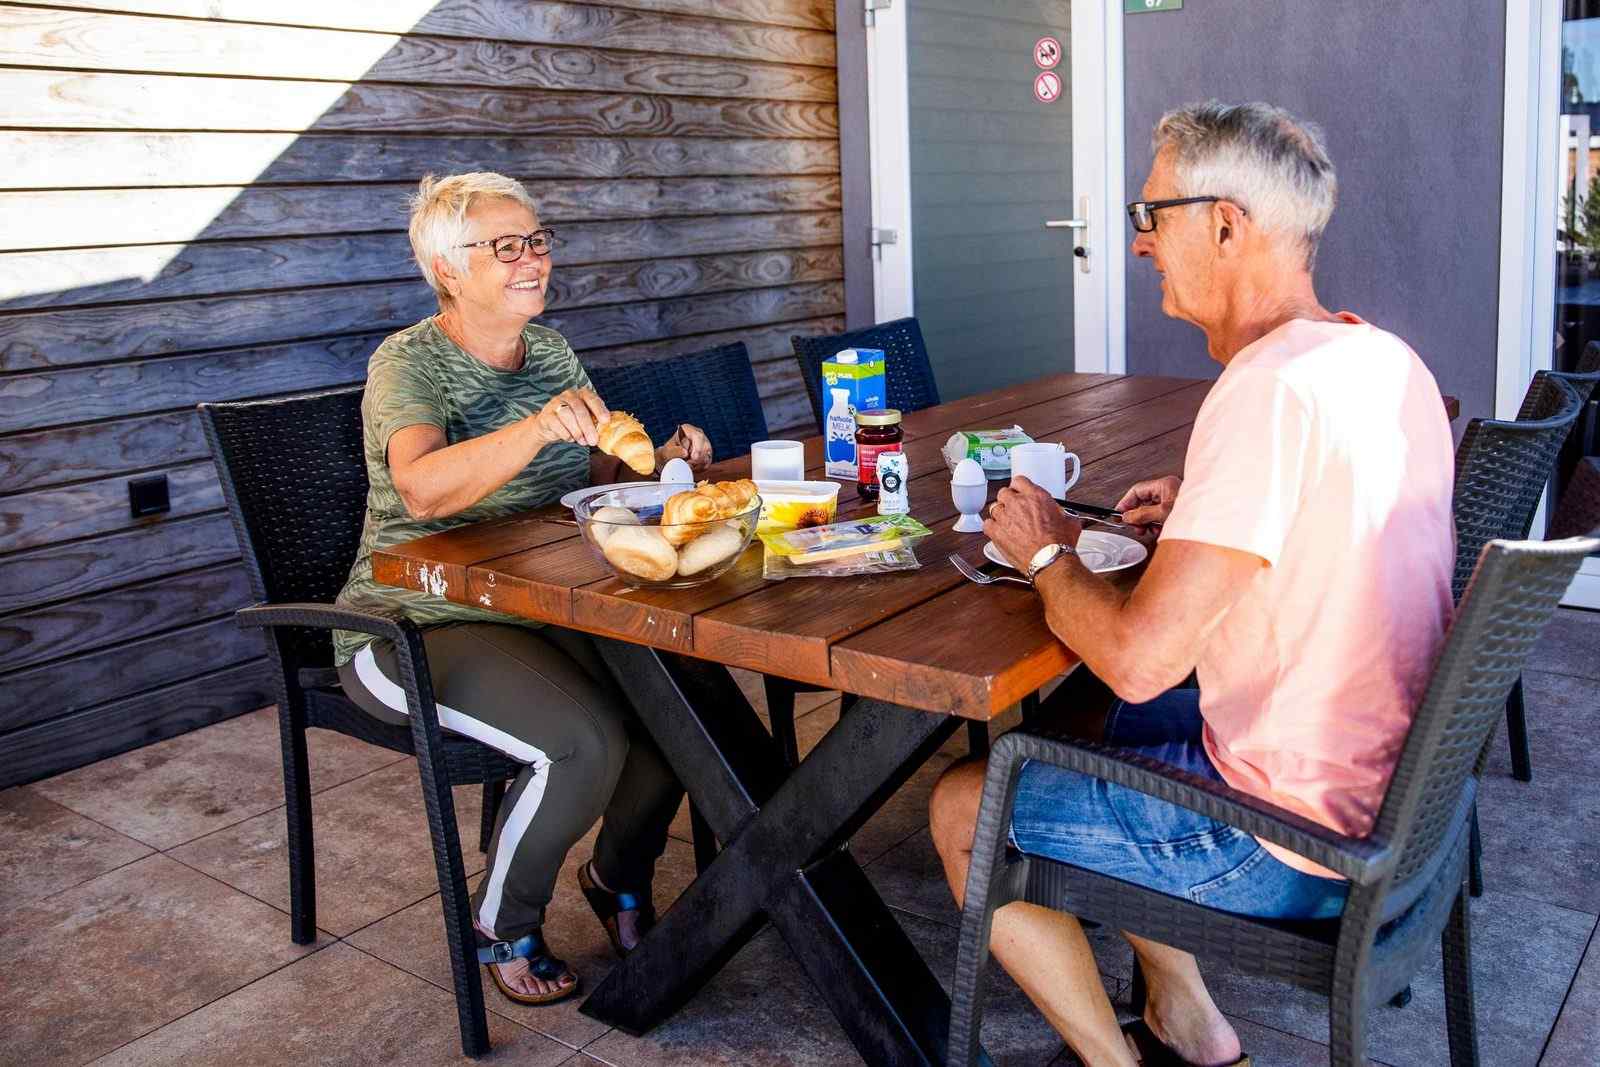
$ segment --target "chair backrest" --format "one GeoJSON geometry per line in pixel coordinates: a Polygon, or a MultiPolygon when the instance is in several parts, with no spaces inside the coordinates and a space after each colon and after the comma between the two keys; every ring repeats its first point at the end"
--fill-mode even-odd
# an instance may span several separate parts
{"type": "Polygon", "coordinates": [[[1512,421],[1476,419],[1469,423],[1457,450],[1453,505],[1458,542],[1452,592],[1459,601],[1482,547],[1492,539],[1518,540],[1527,537],[1534,513],[1561,447],[1582,406],[1578,396],[1567,383],[1542,372],[1533,381],[1522,407],[1527,417],[1512,421]]]}
{"type": "Polygon", "coordinates": [[[1466,593],[1462,598],[1422,702],[1418,708],[1377,819],[1375,831],[1401,850],[1393,880],[1397,883],[1425,868],[1442,843],[1482,749],[1505,710],[1505,701],[1514,682],[1586,554],[1600,547],[1600,539],[1577,538],[1553,542],[1495,540],[1484,546],[1466,593]]]}
{"type": "MultiPolygon", "coordinates": [[[[331,603],[344,586],[357,553],[365,517],[368,486],[364,455],[361,406],[363,387],[359,386],[270,400],[198,405],[256,601],[331,603]]],[[[294,638],[297,666],[331,666],[331,639],[326,631],[298,631],[294,638]]]]}
{"type": "Polygon", "coordinates": [[[851,348],[879,349],[885,352],[886,397],[888,406],[908,413],[937,405],[940,397],[918,321],[912,316],[841,334],[805,337],[792,336],[792,344],[819,429],[823,428],[825,392],[821,383],[821,364],[842,349],[851,348]]]}
{"type": "Polygon", "coordinates": [[[747,454],[753,442],[768,438],[768,429],[747,347],[742,341],[707,350],[621,366],[585,365],[592,382],[608,407],[633,413],[658,445],[668,439],[681,423],[690,423],[704,429],[718,459],[747,454]]]}

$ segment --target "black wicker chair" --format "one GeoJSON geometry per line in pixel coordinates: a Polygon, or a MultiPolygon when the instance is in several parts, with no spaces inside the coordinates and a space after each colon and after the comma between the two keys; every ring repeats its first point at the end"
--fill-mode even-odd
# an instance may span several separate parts
{"type": "Polygon", "coordinates": [[[655,442],[664,441],[674,433],[680,423],[689,422],[704,430],[718,458],[749,454],[752,443],[768,438],[768,429],[747,348],[742,341],[708,350],[622,366],[586,366],[592,382],[608,406],[635,414],[655,442]]]}
{"type": "Polygon", "coordinates": [[[1366,1012],[1403,991],[1442,937],[1451,1063],[1456,1067],[1479,1063],[1470,968],[1469,906],[1465,888],[1469,815],[1476,791],[1475,763],[1500,716],[1506,694],[1580,563],[1600,541],[1575,539],[1562,542],[1493,542],[1485,548],[1417,713],[1370,837],[1350,838],[1246,794],[1118,748],[1015,731],[996,742],[985,782],[962,918],[949,1046],[951,1064],[977,1063],[982,1003],[993,914],[1006,903],[1023,899],[1180,947],[1212,962],[1328,994],[1333,1067],[1364,1064],[1366,1012]],[[1031,758],[1102,778],[1190,808],[1308,857],[1351,880],[1342,918],[1324,922],[1276,922],[1225,913],[1070,865],[1008,850],[1006,838],[1020,767],[1031,758]]]}
{"type": "Polygon", "coordinates": [[[420,630],[403,616],[355,611],[333,605],[359,548],[368,488],[362,443],[361,386],[268,401],[200,405],[200,415],[258,604],[238,611],[240,625],[268,629],[268,650],[278,674],[280,735],[283,753],[290,875],[292,940],[306,945],[316,938],[315,873],[306,729],[325,728],[417,758],[436,866],[452,967],[463,1052],[476,1057],[490,1048],[474,931],[451,790],[453,784],[484,783],[486,792],[479,850],[485,850],[505,783],[521,771],[521,764],[477,741],[440,731],[420,630]],[[361,710],[343,694],[334,665],[330,631],[335,628],[363,632],[395,643],[410,725],[388,725],[361,710]]]}
{"type": "MultiPolygon", "coordinates": [[[[1474,419],[1468,425],[1457,451],[1453,506],[1457,536],[1457,553],[1451,589],[1459,602],[1482,546],[1492,539],[1518,540],[1528,537],[1537,508],[1561,450],[1585,401],[1561,375],[1540,371],[1534,376],[1515,421],[1474,419]]],[[[1513,773],[1517,780],[1531,781],[1531,763],[1520,675],[1507,696],[1506,718],[1513,773]]]]}
{"type": "Polygon", "coordinates": [[[824,429],[826,392],[821,385],[821,364],[843,348],[881,349],[885,352],[886,398],[887,406],[907,412],[919,410],[939,404],[940,396],[919,324],[913,316],[841,334],[792,338],[792,344],[819,429],[824,429]]]}

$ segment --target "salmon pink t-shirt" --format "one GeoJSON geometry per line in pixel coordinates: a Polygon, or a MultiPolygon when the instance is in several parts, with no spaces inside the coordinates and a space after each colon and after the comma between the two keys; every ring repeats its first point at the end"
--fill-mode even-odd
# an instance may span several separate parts
{"type": "MultiPolygon", "coordinates": [[[[1451,613],[1453,445],[1440,393],[1430,372],[1404,341],[1343,312],[1338,322],[1291,321],[1240,351],[1227,365],[1200,409],[1188,446],[1183,483],[1160,538],[1209,543],[1253,554],[1266,562],[1211,634],[1197,663],[1205,749],[1227,784],[1351,836],[1369,834],[1443,639],[1451,613]]],[[[1272,854],[1298,869],[1332,877],[1332,872],[1265,841],[1272,854]]]]}

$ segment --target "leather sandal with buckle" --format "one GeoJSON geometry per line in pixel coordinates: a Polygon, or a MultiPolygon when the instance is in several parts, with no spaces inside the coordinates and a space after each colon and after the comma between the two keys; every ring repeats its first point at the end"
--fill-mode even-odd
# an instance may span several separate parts
{"type": "MultiPolygon", "coordinates": [[[[1184,1059],[1158,1038],[1142,1018],[1124,1025],[1121,1029],[1133,1042],[1139,1054],[1141,1067],[1202,1067],[1184,1059]]],[[[1250,1055],[1242,1055],[1237,1059],[1219,1067],[1251,1067],[1250,1055]]]]}
{"type": "Polygon", "coordinates": [[[515,941],[491,941],[478,933],[477,961],[488,966],[489,972],[500,992],[509,999],[520,1004],[533,1006],[553,1003],[570,997],[578,992],[579,983],[576,975],[566,963],[553,955],[539,933],[535,931],[515,941]],[[533,978],[553,984],[569,974],[573,979],[571,985],[542,994],[528,994],[513,989],[502,976],[498,964],[508,964],[519,958],[526,958],[529,964],[528,972],[533,978]]]}
{"type": "Polygon", "coordinates": [[[654,925],[657,919],[653,903],[648,894],[640,895],[628,892],[611,892],[600,886],[593,875],[593,860],[578,868],[577,877],[581,891],[606,931],[618,958],[625,958],[630,950],[623,945],[617,916],[622,912],[638,911],[637,931],[641,939],[654,925]]]}

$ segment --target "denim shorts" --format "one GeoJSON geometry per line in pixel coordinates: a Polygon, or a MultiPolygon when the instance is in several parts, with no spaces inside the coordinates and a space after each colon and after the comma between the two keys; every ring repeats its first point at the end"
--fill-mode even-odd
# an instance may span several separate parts
{"type": "MultiPolygon", "coordinates": [[[[1245,832],[1173,804],[1101,779],[1031,760],[1021,770],[1010,835],[1011,844],[1023,852],[1065,862],[1224,911],[1264,918],[1327,919],[1341,915],[1349,883],[1304,873],[1281,862],[1245,832]]],[[[1210,761],[1202,744],[1198,689],[1178,689],[1145,704],[1115,704],[1107,721],[1106,741],[1219,782],[1223,780],[1210,761]]]]}

